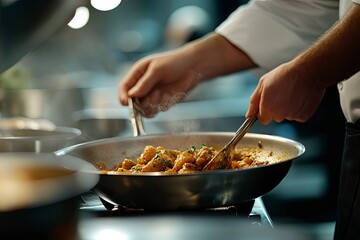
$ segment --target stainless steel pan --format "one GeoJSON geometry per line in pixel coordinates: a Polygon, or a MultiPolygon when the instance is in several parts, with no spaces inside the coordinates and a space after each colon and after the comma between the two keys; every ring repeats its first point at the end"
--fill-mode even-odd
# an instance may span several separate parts
{"type": "MultiPolygon", "coordinates": [[[[100,179],[94,190],[102,200],[111,205],[115,205],[138,209],[153,210],[202,209],[224,206],[236,205],[254,199],[267,193],[277,186],[287,174],[293,160],[303,154],[305,149],[301,143],[281,137],[259,134],[247,133],[237,146],[256,146],[261,141],[264,151],[264,158],[268,157],[268,152],[273,151],[273,157],[278,157],[284,160],[279,163],[253,168],[238,170],[224,170],[176,175],[167,175],[155,173],[111,175],[102,174],[99,170],[100,179]]],[[[109,167],[113,166],[125,158],[131,158],[135,159],[143,152],[145,145],[162,146],[173,149],[183,149],[204,144],[208,146],[223,147],[233,136],[234,132],[198,132],[196,133],[188,133],[140,136],[127,138],[119,137],[97,140],[68,147],[57,151],[56,155],[69,155],[81,158],[95,165],[100,161],[105,163],[109,167]]]]}

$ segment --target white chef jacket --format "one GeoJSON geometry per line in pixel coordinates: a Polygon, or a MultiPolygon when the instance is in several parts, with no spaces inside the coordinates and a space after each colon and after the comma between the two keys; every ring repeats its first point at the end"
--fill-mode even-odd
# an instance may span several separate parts
{"type": "MultiPolygon", "coordinates": [[[[340,97],[340,101],[342,109],[347,121],[351,122],[355,122],[360,120],[360,71],[348,79],[338,84],[338,88],[340,97]]],[[[360,0],[340,0],[340,17],[342,17],[346,12],[351,5],[351,1],[355,3],[360,4],[360,0]]]]}
{"type": "MultiPolygon", "coordinates": [[[[351,1],[360,3],[360,0],[255,0],[251,0],[248,4],[241,6],[229,16],[227,20],[217,27],[215,31],[226,38],[249,55],[252,59],[263,71],[263,73],[272,69],[284,62],[291,60],[302,51],[308,47],[333,25],[339,18],[347,9],[351,5],[351,1]]],[[[339,89],[342,109],[347,120],[353,122],[360,119],[360,73],[355,75],[350,79],[339,84],[339,89]]]]}

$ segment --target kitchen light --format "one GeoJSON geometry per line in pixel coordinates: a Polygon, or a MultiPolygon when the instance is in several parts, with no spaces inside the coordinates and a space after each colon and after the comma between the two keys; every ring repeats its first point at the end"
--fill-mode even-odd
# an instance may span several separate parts
{"type": "Polygon", "coordinates": [[[111,10],[115,8],[120,4],[122,0],[91,0],[90,2],[93,7],[98,10],[103,11],[107,11],[111,10]]]}
{"type": "Polygon", "coordinates": [[[74,29],[79,29],[85,26],[87,23],[89,19],[89,9],[86,7],[82,6],[77,8],[74,16],[70,22],[68,23],[68,27],[69,26],[74,29]]]}

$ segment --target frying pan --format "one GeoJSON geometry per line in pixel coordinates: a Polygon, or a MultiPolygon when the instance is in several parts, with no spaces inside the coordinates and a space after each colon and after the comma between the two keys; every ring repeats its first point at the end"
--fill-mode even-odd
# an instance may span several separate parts
{"type": "MultiPolygon", "coordinates": [[[[94,190],[107,208],[114,205],[128,208],[150,210],[150,211],[198,209],[221,207],[236,205],[252,200],[267,193],[277,186],[287,174],[293,161],[305,152],[305,148],[301,143],[282,137],[252,133],[247,133],[237,146],[257,146],[260,141],[263,148],[263,158],[268,158],[269,151],[273,152],[273,158],[278,158],[283,160],[274,164],[238,170],[222,170],[170,175],[158,173],[124,174],[111,175],[104,174],[99,171],[100,179],[94,190]]],[[[54,153],[58,155],[71,155],[85,160],[94,165],[101,161],[109,168],[114,166],[125,158],[137,159],[143,151],[146,145],[161,146],[171,149],[186,149],[192,146],[199,147],[203,144],[221,148],[234,136],[234,132],[191,132],[187,133],[146,135],[133,137],[118,137],[96,140],[79,144],[64,148],[54,153]]]]}

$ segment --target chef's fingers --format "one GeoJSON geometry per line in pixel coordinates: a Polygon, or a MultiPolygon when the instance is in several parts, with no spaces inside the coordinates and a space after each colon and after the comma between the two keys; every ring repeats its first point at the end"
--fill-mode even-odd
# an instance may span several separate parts
{"type": "Polygon", "coordinates": [[[255,115],[259,112],[259,107],[261,95],[262,90],[262,86],[261,82],[259,82],[256,88],[252,94],[250,98],[249,105],[248,109],[245,115],[248,118],[255,115]]]}
{"type": "Polygon", "coordinates": [[[129,86],[124,84],[125,83],[120,82],[120,84],[118,86],[118,92],[119,100],[122,105],[128,105],[128,93],[127,95],[128,90],[126,90],[130,88],[129,86]]]}
{"type": "Polygon", "coordinates": [[[156,84],[159,82],[161,77],[160,74],[149,67],[147,71],[144,74],[132,88],[128,91],[128,95],[131,97],[136,98],[141,98],[145,96],[151,92],[156,84]]]}
{"type": "Polygon", "coordinates": [[[273,119],[273,117],[269,111],[268,112],[266,108],[261,106],[261,102],[260,104],[258,116],[258,120],[263,124],[266,125],[270,123],[273,119]]]}
{"type": "Polygon", "coordinates": [[[121,104],[126,105],[128,104],[129,90],[133,88],[143,76],[144,74],[147,70],[150,62],[146,59],[134,64],[127,74],[125,76],[120,82],[118,86],[118,91],[119,99],[121,104]]]}
{"type": "Polygon", "coordinates": [[[257,114],[258,119],[261,123],[266,125],[270,123],[273,119],[271,114],[272,113],[267,110],[266,99],[267,99],[265,95],[264,88],[264,78],[261,78],[256,88],[250,98],[250,101],[248,110],[246,114],[246,117],[250,117],[257,114]]]}

